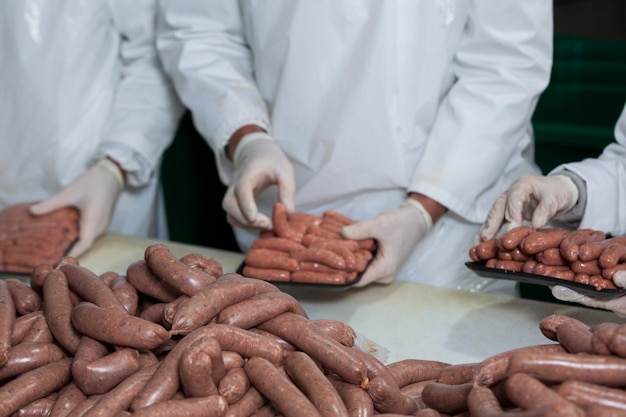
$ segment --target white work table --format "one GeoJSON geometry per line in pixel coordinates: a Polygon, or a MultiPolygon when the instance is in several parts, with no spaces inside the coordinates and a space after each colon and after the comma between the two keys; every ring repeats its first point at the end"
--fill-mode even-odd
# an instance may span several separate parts
{"type": "MultiPolygon", "coordinates": [[[[607,321],[626,322],[610,312],[489,294],[464,292],[415,283],[396,282],[388,285],[374,285],[363,288],[339,291],[281,286],[282,290],[296,297],[312,319],[333,319],[342,321],[352,326],[357,332],[389,350],[388,362],[409,358],[435,360],[456,364],[475,362],[497,353],[518,347],[551,342],[539,332],[539,321],[552,313],[564,314],[577,318],[590,325],[607,321]]],[[[78,259],[81,264],[96,273],[114,271],[123,274],[132,262],[142,259],[146,247],[158,241],[108,233],[98,240],[90,251],[78,259]]],[[[243,254],[215,249],[163,241],[177,257],[196,252],[214,258],[221,263],[225,272],[234,272],[243,260],[243,254]]]]}

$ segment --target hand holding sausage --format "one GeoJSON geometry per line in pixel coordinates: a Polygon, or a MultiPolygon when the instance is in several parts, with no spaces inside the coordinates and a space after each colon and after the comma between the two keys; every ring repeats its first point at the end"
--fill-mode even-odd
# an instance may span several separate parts
{"type": "Polygon", "coordinates": [[[503,225],[507,222],[513,227],[521,226],[524,220],[529,220],[533,228],[537,229],[542,227],[551,219],[571,209],[577,202],[579,193],[578,189],[571,179],[562,175],[543,176],[535,175],[526,175],[521,177],[496,199],[479,233],[480,239],[485,240],[494,238],[503,225]]]}
{"type": "Polygon", "coordinates": [[[115,173],[116,165],[108,159],[103,159],[88,170],[67,187],[49,198],[30,207],[31,213],[35,215],[42,215],[66,206],[74,206],[80,210],[79,240],[73,247],[68,255],[73,257],[77,257],[86,251],[100,235],[108,229],[113,210],[119,194],[123,190],[124,182],[120,169],[115,173]]]}
{"type": "Polygon", "coordinates": [[[408,197],[399,208],[386,211],[371,219],[346,226],[342,229],[343,236],[349,239],[360,240],[371,238],[376,239],[378,246],[378,252],[376,258],[367,269],[355,287],[361,287],[374,282],[383,283],[390,283],[393,279],[405,260],[418,243],[432,228],[432,219],[430,215],[418,201],[408,197]]]}
{"type": "Polygon", "coordinates": [[[234,170],[229,182],[229,186],[222,202],[222,206],[226,212],[229,223],[238,226],[247,228],[272,229],[271,219],[264,214],[259,212],[255,200],[255,196],[273,184],[278,186],[279,199],[287,208],[289,212],[294,211],[295,180],[292,166],[285,154],[271,137],[264,133],[256,132],[244,136],[239,142],[236,148],[233,157],[234,170]]]}

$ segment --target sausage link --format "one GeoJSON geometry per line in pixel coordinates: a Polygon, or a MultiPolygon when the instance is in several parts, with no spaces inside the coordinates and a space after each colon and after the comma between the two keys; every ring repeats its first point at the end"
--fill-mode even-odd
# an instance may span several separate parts
{"type": "Polygon", "coordinates": [[[561,405],[563,408],[558,416],[573,416],[584,417],[584,411],[547,386],[538,379],[526,373],[517,373],[510,376],[505,382],[506,392],[509,399],[516,405],[524,409],[538,409],[544,407],[551,407],[561,405]]]}
{"type": "Polygon", "coordinates": [[[301,416],[318,417],[322,416],[311,402],[298,388],[290,379],[277,369],[275,365],[265,359],[258,357],[252,357],[245,362],[244,369],[252,385],[271,402],[280,413],[285,417],[297,417],[301,416]]]}
{"type": "Polygon", "coordinates": [[[369,394],[358,386],[333,377],[327,377],[342,399],[348,411],[350,417],[372,417],[375,413],[373,402],[369,394]]]}
{"type": "Polygon", "coordinates": [[[283,313],[275,318],[267,321],[258,326],[261,330],[265,330],[276,335],[307,353],[315,360],[322,364],[324,368],[334,372],[348,382],[353,383],[365,389],[367,385],[367,371],[365,365],[361,359],[354,356],[351,349],[342,345],[334,339],[324,333],[306,318],[292,313],[283,313]]]}
{"type": "Polygon", "coordinates": [[[534,345],[512,349],[491,356],[481,361],[473,379],[475,384],[482,385],[491,386],[506,379],[508,375],[508,369],[511,356],[516,353],[522,351],[535,351],[543,353],[557,352],[562,353],[566,352],[563,346],[558,343],[534,345]]]}
{"type": "Polygon", "coordinates": [[[149,267],[159,279],[179,292],[190,297],[197,293],[205,287],[215,282],[215,277],[201,270],[193,268],[185,264],[174,256],[166,245],[161,243],[151,245],[147,248],[144,254],[144,258],[149,267]]]}
{"type": "Polygon", "coordinates": [[[527,373],[547,382],[561,382],[567,380],[577,380],[587,382],[603,384],[609,386],[617,386],[626,385],[626,359],[613,356],[602,356],[585,354],[559,353],[543,353],[521,351],[515,353],[511,356],[508,370],[510,379],[514,373],[527,373]]]}
{"type": "Polygon", "coordinates": [[[592,345],[592,333],[588,326],[579,320],[572,318],[570,318],[559,325],[556,330],[557,338],[560,344],[570,353],[594,353],[592,345]]]}
{"type": "Polygon", "coordinates": [[[248,329],[277,316],[282,313],[287,311],[307,317],[308,317],[303,307],[294,297],[287,293],[280,291],[272,291],[258,294],[222,309],[217,317],[217,323],[248,329]]]}
{"type": "Polygon", "coordinates": [[[92,303],[100,307],[126,313],[126,310],[111,288],[97,275],[88,269],[79,265],[65,264],[60,270],[65,274],[70,290],[75,293],[84,300],[92,303]]]}
{"type": "Polygon", "coordinates": [[[547,229],[541,229],[527,235],[520,243],[520,247],[524,253],[533,255],[551,248],[556,248],[560,247],[561,242],[565,236],[570,232],[564,229],[557,229],[549,228],[547,229]]]}
{"type": "Polygon", "coordinates": [[[29,371],[6,383],[0,387],[0,417],[8,417],[24,406],[38,399],[57,391],[71,380],[71,366],[72,358],[63,358],[29,371]]]}
{"type": "Polygon", "coordinates": [[[324,284],[335,285],[342,285],[346,283],[346,277],[342,272],[330,273],[313,271],[303,270],[299,270],[291,273],[290,282],[303,283],[324,284]]]}
{"type": "Polygon", "coordinates": [[[87,397],[73,381],[70,381],[60,392],[58,397],[50,413],[49,417],[65,417],[80,403],[84,401],[87,397]]]}
{"type": "Polygon", "coordinates": [[[139,295],[135,287],[128,281],[126,277],[122,275],[119,275],[111,282],[110,287],[114,294],[128,313],[135,316],[138,311],[139,307],[139,295]]]}
{"type": "Polygon", "coordinates": [[[615,330],[619,325],[618,323],[610,322],[602,322],[604,323],[599,323],[591,327],[590,330],[592,333],[591,343],[592,347],[594,353],[598,355],[610,355],[613,353],[609,348],[609,340],[615,330]]]}
{"type": "Polygon", "coordinates": [[[26,405],[13,414],[14,417],[34,417],[49,416],[55,402],[52,398],[40,398],[26,405]]]}
{"type": "Polygon", "coordinates": [[[561,242],[559,249],[563,257],[569,262],[573,262],[579,259],[580,248],[583,244],[604,240],[606,237],[604,233],[599,231],[595,231],[591,229],[581,229],[570,232],[566,235],[561,242]]]}
{"type": "Polygon", "coordinates": [[[261,248],[266,249],[271,249],[281,251],[287,253],[296,250],[304,249],[305,246],[303,244],[286,238],[274,236],[268,236],[270,237],[259,238],[255,240],[251,246],[251,249],[261,248]]]}
{"type": "Polygon", "coordinates": [[[9,286],[6,281],[0,279],[0,366],[5,365],[9,359],[9,354],[11,347],[11,338],[16,317],[16,310],[14,302],[9,289],[9,286]]]}
{"type": "Polygon", "coordinates": [[[223,274],[223,268],[220,262],[213,258],[208,258],[201,254],[197,253],[190,253],[180,258],[180,261],[191,268],[200,270],[213,277],[215,281],[219,277],[223,274]]]}
{"type": "Polygon", "coordinates": [[[417,403],[410,397],[403,394],[397,386],[390,385],[384,378],[375,377],[369,381],[367,389],[368,393],[372,399],[375,409],[380,413],[392,413],[402,415],[410,415],[419,410],[421,404],[417,403]]]}
{"type": "Polygon", "coordinates": [[[228,405],[223,397],[216,395],[206,397],[189,398],[174,400],[169,400],[158,403],[132,413],[132,417],[169,417],[178,415],[188,417],[221,417],[225,415],[228,405]]]}
{"type": "Polygon", "coordinates": [[[284,252],[272,249],[256,248],[250,248],[246,254],[244,260],[246,265],[257,268],[284,270],[292,272],[299,269],[299,261],[290,257],[288,252],[284,252]]]}
{"type": "Polygon", "coordinates": [[[219,394],[212,373],[212,359],[210,354],[204,349],[203,338],[196,341],[183,352],[179,364],[180,382],[186,397],[199,397],[219,394]]]}
{"type": "Polygon", "coordinates": [[[499,244],[502,249],[511,251],[515,248],[517,248],[523,239],[534,231],[530,226],[518,226],[506,232],[500,236],[498,240],[499,244]]]}
{"type": "Polygon", "coordinates": [[[589,242],[584,244],[580,246],[579,253],[579,260],[586,262],[593,260],[597,260],[600,256],[603,251],[609,246],[613,244],[626,245],[626,237],[615,237],[613,238],[607,239],[594,242],[589,242]]]}
{"type": "Polygon", "coordinates": [[[251,414],[260,409],[266,402],[266,400],[256,388],[250,387],[248,390],[240,400],[232,404],[230,404],[226,412],[225,417],[247,417],[253,415],[251,414]]]}
{"type": "Polygon", "coordinates": [[[208,323],[214,318],[227,306],[264,292],[279,291],[277,287],[267,282],[250,278],[246,278],[238,274],[225,274],[214,283],[206,287],[180,304],[177,309],[171,327],[172,334],[185,334],[208,323]]]}
{"type": "Polygon", "coordinates": [[[259,268],[253,267],[249,265],[245,265],[242,271],[242,275],[249,278],[253,278],[260,279],[265,281],[282,282],[289,282],[291,279],[291,272],[287,270],[277,269],[263,268],[259,268]]]}
{"type": "Polygon", "coordinates": [[[61,271],[57,270],[52,270],[47,275],[42,287],[44,312],[49,327],[57,342],[62,346],[64,350],[73,355],[80,341],[81,335],[72,323],[71,316],[73,308],[71,294],[65,274],[61,271]]]}
{"type": "Polygon", "coordinates": [[[228,404],[233,404],[242,399],[250,387],[250,381],[243,367],[230,368],[219,382],[217,390],[219,394],[225,398],[228,404]]]}
{"type": "Polygon", "coordinates": [[[20,316],[40,310],[42,302],[40,295],[25,283],[16,278],[7,278],[3,280],[7,283],[9,291],[11,295],[17,312],[20,316]]]}
{"type": "Polygon", "coordinates": [[[11,347],[7,362],[0,369],[0,381],[8,379],[22,374],[65,357],[64,352],[55,343],[22,343],[11,347]]]}
{"type": "Polygon", "coordinates": [[[74,360],[72,364],[72,371],[73,379],[79,387],[86,395],[103,394],[111,389],[127,377],[136,372],[139,368],[139,353],[135,349],[123,348],[109,353],[106,345],[88,336],[83,336],[74,356],[74,360]]]}
{"type": "Polygon", "coordinates": [[[321,248],[309,247],[302,250],[292,252],[290,256],[298,261],[303,261],[318,262],[333,268],[341,270],[346,269],[346,263],[344,258],[331,250],[321,248]]]}
{"type": "Polygon", "coordinates": [[[311,357],[305,353],[300,351],[289,352],[285,360],[284,368],[290,378],[295,384],[307,397],[317,409],[322,416],[327,417],[349,417],[348,411],[340,395],[311,357]]]}
{"type": "Polygon", "coordinates": [[[119,412],[127,410],[134,398],[152,376],[158,365],[154,365],[140,369],[120,382],[120,383],[102,395],[84,415],[83,417],[101,417],[114,416],[119,412]]]}
{"type": "Polygon", "coordinates": [[[402,387],[410,384],[427,380],[434,380],[437,376],[442,368],[449,366],[450,364],[444,362],[428,360],[414,359],[406,359],[391,363],[386,366],[397,382],[398,386],[402,387]]]}
{"type": "Polygon", "coordinates": [[[441,368],[435,379],[437,382],[450,385],[456,385],[466,383],[472,381],[475,377],[481,366],[481,364],[472,362],[473,363],[466,363],[450,365],[441,368]]]}
{"type": "Polygon", "coordinates": [[[11,336],[11,345],[16,345],[20,343],[38,318],[43,316],[43,310],[39,310],[34,312],[23,315],[15,318],[11,336]]]}
{"type": "Polygon", "coordinates": [[[94,304],[85,301],[80,303],[72,309],[71,316],[72,323],[79,332],[102,342],[118,346],[122,346],[148,350],[154,349],[162,345],[171,338],[168,331],[162,326],[144,319],[114,310],[101,308],[94,304]]]}
{"type": "Polygon", "coordinates": [[[622,411],[626,411],[626,392],[621,388],[612,388],[601,385],[577,381],[565,381],[556,388],[556,392],[566,399],[572,402],[582,408],[587,410],[590,406],[597,405],[608,406],[622,411]]]}
{"type": "Polygon", "coordinates": [[[469,394],[473,386],[473,382],[453,385],[432,381],[424,386],[422,393],[422,399],[427,406],[444,413],[459,413],[467,410],[467,402],[469,394]]]}
{"type": "Polygon", "coordinates": [[[127,267],[126,274],[127,280],[141,293],[149,296],[161,302],[171,302],[183,293],[166,284],[155,275],[147,264],[145,260],[139,260],[132,263],[127,267]]]}
{"type": "Polygon", "coordinates": [[[47,322],[46,318],[43,314],[37,318],[22,339],[20,343],[51,343],[55,341],[47,322]]]}
{"type": "MultiPolygon", "coordinates": [[[[343,345],[349,347],[353,347],[357,336],[356,332],[351,326],[344,322],[338,320],[328,319],[315,319],[311,322],[316,325],[319,329],[343,345]]],[[[306,318],[306,315],[302,316],[306,318]]]]}

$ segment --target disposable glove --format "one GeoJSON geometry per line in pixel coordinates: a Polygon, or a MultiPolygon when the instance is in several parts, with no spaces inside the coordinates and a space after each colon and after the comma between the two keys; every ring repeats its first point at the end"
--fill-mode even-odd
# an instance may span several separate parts
{"type": "Polygon", "coordinates": [[[551,219],[570,210],[577,202],[579,193],[578,188],[569,177],[562,175],[546,176],[526,175],[521,177],[515,182],[502,194],[497,198],[479,232],[479,237],[484,240],[493,239],[500,229],[508,222],[507,228],[521,226],[524,220],[530,221],[533,228],[537,229],[542,227],[551,219]]]}
{"type": "Polygon", "coordinates": [[[346,226],[341,230],[344,237],[357,240],[372,238],[376,240],[378,250],[377,255],[355,287],[361,287],[374,282],[384,284],[392,282],[401,266],[418,243],[432,229],[432,218],[420,202],[408,197],[399,208],[386,211],[371,219],[346,226]]]}
{"type": "MultiPolygon", "coordinates": [[[[623,296],[607,300],[600,299],[589,296],[583,295],[567,287],[557,285],[551,288],[552,295],[558,300],[577,303],[590,307],[604,309],[612,311],[618,316],[622,318],[626,317],[626,296],[623,296]]],[[[626,271],[616,271],[613,276],[613,282],[620,288],[626,287],[626,271]]]]}
{"type": "Polygon", "coordinates": [[[118,197],[124,186],[123,176],[119,168],[110,159],[102,159],[61,191],[38,203],[31,205],[30,210],[33,215],[41,215],[66,206],[74,206],[80,211],[79,230],[79,239],[67,255],[74,257],[78,257],[91,247],[94,241],[108,229],[113,211],[118,197]]]}
{"type": "Polygon", "coordinates": [[[233,157],[234,170],[232,179],[221,205],[227,214],[227,219],[230,224],[244,228],[271,229],[272,225],[271,218],[259,212],[254,197],[272,185],[278,185],[278,198],[285,206],[288,212],[294,212],[295,181],[293,167],[280,147],[267,133],[256,132],[245,135],[236,147],[233,157]]]}

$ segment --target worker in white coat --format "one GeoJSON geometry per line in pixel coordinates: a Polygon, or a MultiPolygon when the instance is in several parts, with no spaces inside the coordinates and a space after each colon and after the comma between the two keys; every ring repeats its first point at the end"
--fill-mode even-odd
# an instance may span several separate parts
{"type": "Polygon", "coordinates": [[[77,256],[88,249],[96,238],[110,227],[111,231],[140,236],[167,237],[167,230],[158,188],[158,172],[162,154],[173,139],[183,108],[159,61],[155,41],[157,2],[153,0],[124,1],[120,0],[54,0],[45,2],[30,0],[5,0],[0,5],[0,134],[3,140],[0,155],[0,209],[17,203],[36,202],[31,208],[32,214],[42,214],[64,206],[76,206],[80,211],[80,236],[69,255],[77,256]]]}
{"type": "MultiPolygon", "coordinates": [[[[626,236],[626,144],[626,106],[622,111],[615,127],[615,142],[609,144],[597,158],[588,158],[578,162],[567,163],[557,167],[545,176],[537,175],[522,176],[497,198],[480,231],[480,238],[487,239],[495,237],[499,232],[529,222],[533,228],[542,228],[548,224],[569,229],[587,229],[599,230],[613,236],[626,236]]],[[[611,310],[622,316],[626,316],[626,297],[618,298],[606,301],[583,295],[562,286],[554,286],[551,293],[558,299],[611,310]]],[[[618,271],[611,277],[618,287],[626,288],[626,271],[618,271]]]]}
{"type": "Polygon", "coordinates": [[[380,1],[376,0],[279,0],[268,3],[248,0],[162,0],[158,42],[162,60],[184,104],[191,110],[196,127],[216,153],[219,175],[228,188],[222,203],[244,252],[258,236],[258,229],[270,229],[273,204],[280,200],[289,210],[319,214],[331,209],[359,221],[343,230],[344,236],[355,239],[372,237],[378,241],[378,255],[358,284],[387,283],[395,279],[473,290],[484,290],[490,280],[478,278],[463,266],[475,234],[497,195],[518,176],[539,171],[533,162],[533,138],[530,120],[538,97],[548,83],[551,66],[552,38],[552,5],[542,0],[515,1],[463,0],[380,1]]]}

